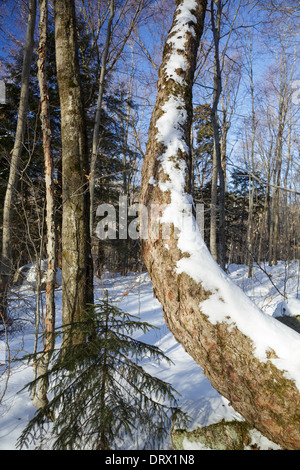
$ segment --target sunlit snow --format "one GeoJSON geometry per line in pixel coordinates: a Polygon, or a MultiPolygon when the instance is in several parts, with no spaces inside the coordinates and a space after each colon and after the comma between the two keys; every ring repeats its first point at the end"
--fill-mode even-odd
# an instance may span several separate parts
{"type": "MultiPolygon", "coordinates": [[[[218,422],[224,420],[243,419],[229,404],[227,400],[216,392],[203,374],[202,370],[175,340],[165,323],[160,303],[153,296],[152,286],[147,273],[132,274],[124,277],[108,273],[100,280],[95,280],[96,299],[108,295],[115,304],[125,311],[157,327],[139,338],[148,343],[157,345],[172,360],[173,364],[146,362],[145,367],[148,372],[171,384],[178,392],[179,405],[191,418],[188,430],[218,422]]],[[[35,412],[28,391],[18,392],[33,379],[33,368],[24,364],[13,364],[6,394],[0,405],[0,450],[14,449],[18,438],[24,427],[35,412]]],[[[274,287],[265,273],[255,266],[252,280],[247,278],[247,267],[240,265],[230,265],[228,275],[237,286],[244,289],[246,294],[263,310],[270,320],[283,298],[274,287]]],[[[32,270],[30,276],[31,285],[27,282],[17,287],[11,295],[14,310],[25,320],[25,329],[12,336],[9,341],[11,355],[22,355],[26,352],[32,352],[34,340],[34,324],[29,322],[28,311],[35,312],[35,293],[32,286],[32,270]]],[[[286,283],[285,290],[289,298],[297,301],[299,270],[299,263],[280,263],[276,267],[263,266],[272,276],[273,283],[280,285],[284,277],[286,283]]],[[[61,324],[61,289],[57,288],[56,293],[57,325],[61,324]]],[[[270,443],[257,432],[256,439],[262,449],[270,449],[270,443]]],[[[272,322],[259,325],[265,329],[260,332],[260,336],[269,336],[269,326],[272,322]]],[[[198,449],[197,444],[186,441],[186,449],[198,449]]],[[[272,319],[278,324],[279,332],[285,331],[278,320],[272,319]]],[[[4,390],[4,375],[1,379],[0,392],[4,390]]],[[[132,442],[127,442],[126,449],[135,448],[132,442]]],[[[168,439],[163,447],[167,450],[171,447],[168,439]]]]}

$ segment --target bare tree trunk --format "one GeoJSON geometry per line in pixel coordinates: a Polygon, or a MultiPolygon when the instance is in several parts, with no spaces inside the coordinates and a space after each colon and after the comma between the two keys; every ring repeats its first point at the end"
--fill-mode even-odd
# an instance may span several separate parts
{"type": "Polygon", "coordinates": [[[272,266],[273,260],[273,247],[274,231],[275,205],[275,201],[274,190],[273,190],[270,203],[268,206],[268,227],[269,237],[268,244],[269,242],[268,262],[271,267],[272,266]]]}
{"type": "MultiPolygon", "coordinates": [[[[89,182],[90,188],[90,231],[92,236],[93,230],[94,214],[95,210],[94,205],[95,171],[95,167],[98,154],[99,142],[99,135],[101,111],[104,89],[104,82],[105,76],[114,66],[122,53],[127,42],[133,31],[140,13],[147,4],[144,0],[139,0],[136,2],[134,14],[131,20],[127,31],[119,45],[118,50],[108,67],[107,60],[113,32],[113,22],[115,15],[115,9],[116,7],[115,0],[110,0],[109,8],[110,12],[107,28],[106,40],[102,60],[99,82],[99,89],[96,112],[94,126],[93,134],[92,153],[90,169],[90,178],[89,182]]],[[[126,1],[123,6],[124,8],[126,5],[126,1]]],[[[120,15],[124,13],[123,11],[120,15]]]]}
{"type": "Polygon", "coordinates": [[[227,115],[226,117],[227,112],[226,109],[223,109],[222,131],[221,136],[220,148],[221,154],[221,161],[223,172],[224,178],[225,192],[226,190],[227,183],[226,172],[226,168],[227,164],[226,160],[227,146],[227,136],[229,131],[230,125],[230,124],[227,120],[227,115]]]}
{"type": "Polygon", "coordinates": [[[152,281],[154,292],[162,306],[166,322],[176,339],[203,369],[212,384],[246,420],[275,442],[286,448],[300,449],[300,422],[299,418],[300,396],[300,386],[296,371],[299,366],[299,359],[291,352],[300,346],[300,336],[284,325],[278,328],[278,321],[260,311],[216,264],[204,243],[192,214],[191,196],[186,192],[190,143],[190,128],[192,116],[192,85],[198,46],[202,31],[207,2],[203,0],[178,0],[172,27],[167,40],[159,75],[157,100],[152,116],[142,174],[141,202],[144,214],[146,207],[148,217],[141,217],[141,239],[143,258],[152,281]],[[151,207],[162,207],[162,214],[159,220],[151,220],[151,207]],[[170,237],[157,236],[157,222],[161,227],[161,234],[166,233],[166,225],[170,228],[170,237]],[[255,333],[260,327],[265,333],[257,337],[255,333]],[[282,335],[287,341],[281,351],[282,335]]]}
{"type": "Polygon", "coordinates": [[[253,182],[251,177],[249,177],[249,189],[248,198],[249,198],[248,205],[248,218],[247,241],[247,256],[248,274],[248,278],[252,278],[253,270],[253,221],[254,199],[254,182],[253,182]]]}
{"type": "Polygon", "coordinates": [[[264,236],[266,228],[267,222],[268,207],[269,203],[269,186],[267,185],[265,198],[264,199],[264,204],[260,220],[259,231],[259,238],[258,249],[257,260],[257,264],[260,265],[262,259],[263,251],[263,246],[264,236]]]}
{"type": "Polygon", "coordinates": [[[101,241],[94,235],[95,201],[95,185],[96,167],[97,159],[99,154],[100,136],[101,113],[104,90],[104,82],[106,73],[107,61],[111,40],[112,28],[115,11],[115,0],[111,0],[109,8],[110,12],[107,29],[106,37],[106,41],[102,57],[99,81],[99,87],[95,117],[92,141],[92,151],[90,163],[89,189],[90,197],[90,211],[89,218],[90,232],[92,248],[92,252],[96,253],[95,260],[95,271],[99,275],[102,271],[102,265],[100,252],[101,250],[101,241]]]}
{"type": "Polygon", "coordinates": [[[265,259],[269,256],[269,252],[266,248],[266,243],[270,244],[269,243],[270,229],[270,208],[271,188],[270,184],[272,171],[271,166],[271,159],[273,151],[273,144],[271,144],[269,149],[267,153],[267,160],[266,164],[267,170],[267,181],[264,199],[264,204],[259,233],[259,242],[258,251],[257,264],[260,265],[262,258],[265,259]]]}
{"type": "Polygon", "coordinates": [[[96,112],[94,125],[92,147],[92,152],[90,168],[90,176],[89,180],[90,194],[90,230],[91,236],[93,235],[94,215],[94,201],[95,179],[95,175],[96,163],[99,151],[99,143],[100,123],[102,103],[103,99],[104,87],[104,81],[106,72],[107,60],[111,39],[112,25],[115,13],[115,0],[110,0],[110,16],[108,21],[106,41],[102,59],[102,61],[99,82],[99,88],[96,112]]]}
{"type": "Polygon", "coordinates": [[[47,237],[47,255],[48,259],[46,289],[46,310],[44,322],[45,328],[44,354],[38,359],[37,374],[40,378],[35,389],[35,394],[33,398],[34,405],[38,408],[46,406],[47,401],[48,382],[45,375],[47,372],[52,352],[54,347],[55,309],[54,293],[56,277],[56,246],[55,223],[54,191],[53,174],[53,161],[51,147],[51,133],[48,90],[46,71],[47,61],[46,62],[47,46],[48,12],[48,0],[39,0],[40,8],[40,20],[39,25],[40,35],[39,44],[38,75],[40,92],[41,110],[41,119],[43,135],[43,143],[45,174],[46,198],[46,215],[47,237]]]}
{"type": "Polygon", "coordinates": [[[278,139],[276,153],[276,169],[274,175],[274,183],[277,187],[274,188],[274,196],[273,194],[274,202],[274,210],[273,215],[274,219],[273,226],[273,238],[272,249],[273,253],[272,262],[273,265],[277,265],[278,250],[279,228],[279,222],[280,200],[280,192],[278,188],[280,185],[281,179],[282,157],[282,145],[283,127],[281,123],[279,124],[278,139]]]}
{"type": "Polygon", "coordinates": [[[273,230],[272,237],[273,235],[272,244],[272,264],[277,265],[278,248],[279,230],[280,193],[279,188],[281,180],[282,158],[282,144],[284,124],[285,116],[286,112],[284,112],[283,107],[283,98],[282,95],[280,100],[279,119],[279,124],[277,137],[276,148],[276,159],[274,175],[274,181],[273,204],[273,230]]]}
{"type": "Polygon", "coordinates": [[[279,69],[280,81],[278,91],[279,94],[278,99],[279,103],[278,116],[278,126],[276,138],[276,143],[275,156],[276,158],[274,176],[273,209],[273,220],[272,247],[272,263],[276,266],[278,260],[279,226],[280,196],[280,191],[282,171],[283,155],[282,156],[284,132],[288,112],[291,102],[291,86],[295,63],[295,59],[292,63],[288,63],[288,57],[286,51],[286,37],[280,35],[280,41],[281,47],[279,69]]]}
{"type": "MultiPolygon", "coordinates": [[[[214,1],[211,0],[211,17],[215,51],[214,66],[214,83],[213,102],[211,115],[214,135],[214,150],[213,165],[216,166],[220,186],[219,187],[219,229],[218,233],[219,237],[217,259],[222,269],[225,269],[225,248],[226,244],[225,237],[225,181],[221,154],[220,137],[218,117],[218,106],[222,90],[222,82],[220,65],[219,52],[220,31],[222,8],[222,0],[218,0],[217,5],[217,17],[215,23],[214,12],[214,1]]],[[[213,170],[212,195],[212,210],[213,224],[211,224],[211,229],[216,231],[216,217],[217,191],[216,176],[213,170]]],[[[216,243],[216,232],[212,237],[213,243],[216,243]]]]}
{"type": "MultiPolygon", "coordinates": [[[[248,278],[252,278],[253,264],[253,221],[254,199],[254,182],[250,176],[249,179],[249,190],[248,223],[248,230],[247,234],[248,250],[247,262],[248,266],[248,278]]],[[[251,53],[249,53],[250,71],[249,70],[250,80],[251,101],[252,111],[252,127],[251,150],[250,156],[251,160],[251,166],[253,172],[254,170],[254,149],[256,134],[256,124],[255,111],[254,94],[254,90],[253,71],[251,53]]]]}
{"type": "MultiPolygon", "coordinates": [[[[89,172],[88,155],[84,111],[81,91],[76,30],[75,7],[74,0],[54,0],[56,56],[57,78],[58,82],[61,108],[62,165],[62,196],[63,202],[62,239],[62,276],[63,324],[67,325],[80,321],[84,318],[88,304],[93,302],[93,284],[91,250],[89,224],[89,202],[88,179],[89,172]]],[[[82,338],[70,337],[71,342],[81,341],[82,338]]]]}
{"type": "Polygon", "coordinates": [[[211,191],[210,214],[210,251],[214,259],[218,262],[218,255],[217,234],[217,205],[218,199],[217,195],[218,183],[218,173],[217,158],[216,151],[214,145],[213,154],[213,164],[211,186],[211,191]]]}
{"type": "MultiPolygon", "coordinates": [[[[284,193],[284,235],[285,253],[285,257],[286,261],[290,262],[290,245],[291,247],[289,232],[289,216],[290,218],[288,199],[288,193],[286,190],[284,193]]],[[[288,188],[288,178],[290,169],[291,159],[291,133],[292,129],[291,116],[288,125],[288,141],[287,146],[288,144],[287,153],[288,151],[287,157],[286,168],[284,178],[284,188],[288,188]]]]}
{"type": "Polygon", "coordinates": [[[0,277],[0,319],[5,320],[7,315],[7,291],[13,270],[12,255],[12,230],[13,208],[18,180],[18,173],[19,165],[23,144],[23,140],[28,103],[29,83],[30,72],[34,43],[34,34],[36,18],[36,0],[30,0],[29,9],[23,64],[20,98],[16,134],[11,159],[9,177],[5,198],[3,212],[2,256],[1,254],[0,277]]]}

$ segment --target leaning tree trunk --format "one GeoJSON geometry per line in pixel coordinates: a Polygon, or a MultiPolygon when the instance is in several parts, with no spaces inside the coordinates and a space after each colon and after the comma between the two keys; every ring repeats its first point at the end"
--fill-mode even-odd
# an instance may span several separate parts
{"type": "Polygon", "coordinates": [[[23,145],[23,141],[28,105],[29,83],[31,65],[34,43],[34,34],[36,18],[36,0],[31,0],[29,6],[29,13],[27,27],[22,73],[21,88],[17,124],[15,139],[11,157],[9,177],[5,197],[3,209],[3,220],[2,249],[0,269],[0,322],[7,320],[7,291],[13,270],[12,259],[12,230],[13,208],[18,180],[18,171],[23,145]]]}
{"type": "Polygon", "coordinates": [[[176,339],[201,367],[215,389],[230,401],[235,410],[270,439],[287,449],[300,449],[300,382],[299,378],[300,364],[300,335],[259,310],[219,267],[210,254],[197,228],[192,210],[191,197],[186,191],[190,145],[190,127],[192,116],[192,87],[197,49],[202,31],[206,7],[206,0],[178,0],[173,23],[166,43],[159,75],[157,100],[150,124],[149,137],[142,173],[140,228],[143,257],[152,281],[155,294],[162,305],[166,322],[176,339]],[[159,220],[151,220],[151,207],[161,207],[161,216],[159,220]],[[161,231],[158,236],[157,225],[159,221],[161,231]]]}
{"type": "MultiPolygon", "coordinates": [[[[75,7],[74,0],[54,0],[56,61],[61,111],[62,165],[62,197],[63,209],[62,232],[62,278],[63,324],[67,325],[82,321],[88,304],[93,302],[93,296],[91,254],[89,223],[89,201],[88,182],[89,170],[84,111],[81,92],[75,17],[75,7]]],[[[72,341],[76,342],[81,340],[73,336],[72,341]]]]}

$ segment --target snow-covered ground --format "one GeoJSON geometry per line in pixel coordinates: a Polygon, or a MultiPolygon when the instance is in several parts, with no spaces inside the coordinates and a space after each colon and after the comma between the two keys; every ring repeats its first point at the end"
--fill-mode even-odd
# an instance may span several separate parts
{"type": "MultiPolygon", "coordinates": [[[[212,387],[200,368],[175,340],[165,324],[159,302],[153,297],[152,286],[147,273],[132,274],[124,277],[107,273],[102,280],[95,280],[96,299],[100,298],[108,292],[109,297],[123,310],[157,327],[142,336],[143,341],[156,345],[173,361],[173,365],[151,363],[146,366],[150,373],[171,384],[178,392],[180,406],[192,419],[189,425],[190,430],[222,420],[242,419],[233,409],[225,398],[219,395],[212,387]]],[[[247,266],[231,265],[228,271],[230,277],[256,304],[260,308],[270,316],[278,316],[282,313],[288,315],[300,315],[300,303],[299,262],[288,264],[281,262],[275,267],[264,266],[262,270],[255,266],[252,280],[247,278],[247,266]]],[[[33,416],[36,410],[33,406],[27,391],[18,392],[33,378],[33,369],[24,364],[12,365],[6,391],[6,376],[4,370],[5,356],[8,352],[2,339],[0,343],[0,397],[5,393],[0,405],[0,450],[15,450],[17,440],[26,424],[33,416]]],[[[19,316],[25,323],[25,328],[9,337],[9,352],[12,357],[33,352],[34,334],[34,320],[35,298],[32,284],[25,282],[12,292],[12,304],[19,316]]],[[[271,443],[256,431],[252,439],[263,449],[277,449],[276,445],[271,443]]],[[[61,317],[61,289],[56,290],[56,304],[58,323],[61,317]]],[[[185,440],[185,450],[198,450],[204,448],[185,440]]],[[[171,448],[168,440],[165,444],[165,449],[171,448]]],[[[127,449],[134,449],[134,446],[129,443],[127,449]]],[[[28,280],[32,281],[32,269],[28,280]]]]}

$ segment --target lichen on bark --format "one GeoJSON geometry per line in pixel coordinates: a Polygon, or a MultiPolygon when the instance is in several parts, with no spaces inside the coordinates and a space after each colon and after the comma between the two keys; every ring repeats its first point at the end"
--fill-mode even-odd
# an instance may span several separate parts
{"type": "Polygon", "coordinates": [[[243,421],[228,421],[222,420],[221,422],[198,428],[192,431],[188,431],[184,429],[172,429],[171,438],[172,446],[174,450],[184,450],[184,440],[188,441],[191,445],[196,444],[200,444],[207,449],[214,450],[243,450],[251,444],[251,438],[249,431],[253,428],[249,424],[243,421]]]}

